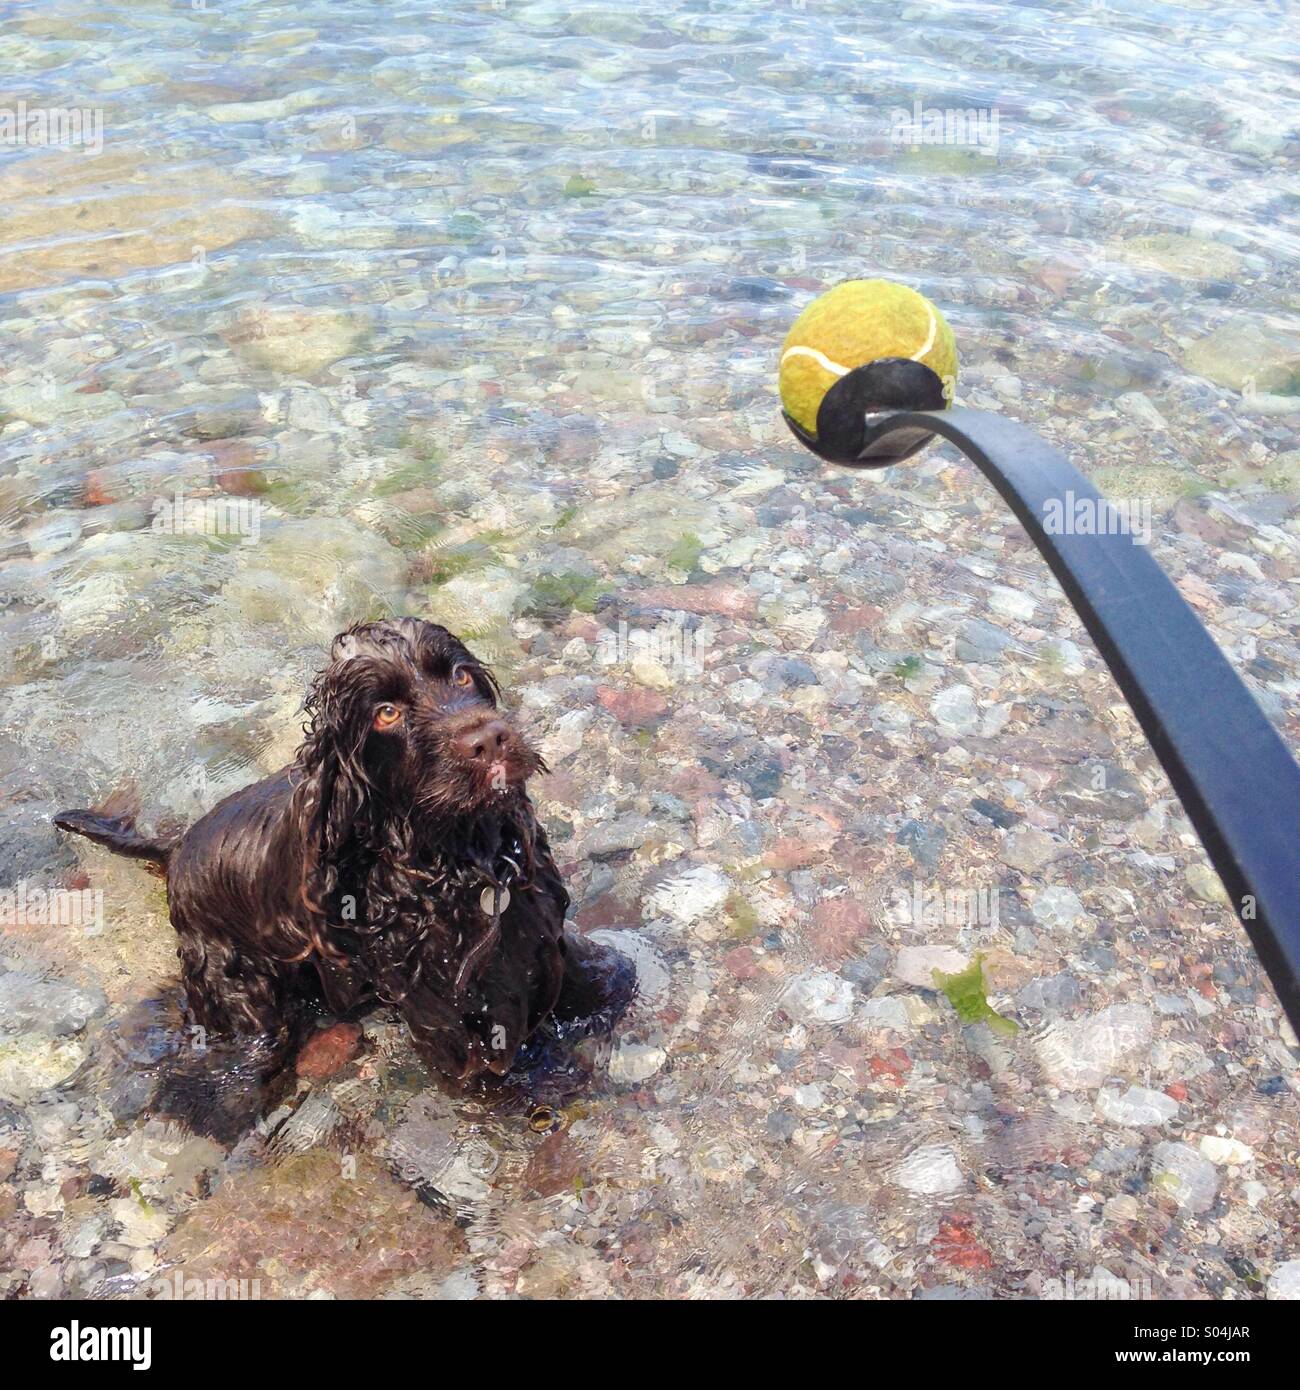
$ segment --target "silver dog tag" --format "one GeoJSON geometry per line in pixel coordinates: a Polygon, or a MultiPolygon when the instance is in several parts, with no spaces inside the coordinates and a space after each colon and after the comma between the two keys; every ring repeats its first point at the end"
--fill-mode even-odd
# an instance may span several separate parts
{"type": "Polygon", "coordinates": [[[483,912],[490,917],[495,915],[496,910],[502,913],[508,908],[510,901],[510,893],[508,888],[502,886],[499,890],[489,885],[482,890],[480,897],[480,905],[483,912]]]}

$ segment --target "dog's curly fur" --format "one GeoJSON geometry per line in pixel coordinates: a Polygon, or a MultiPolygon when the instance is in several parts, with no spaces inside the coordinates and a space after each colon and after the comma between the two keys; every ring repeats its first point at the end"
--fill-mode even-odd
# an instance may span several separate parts
{"type": "Polygon", "coordinates": [[[334,640],[327,665],[308,695],[306,736],[292,766],[225,799],[178,839],[152,839],[137,831],[132,817],[101,811],[63,811],[54,823],[164,868],[191,1022],[220,1035],[256,1035],[289,1045],[305,1005],[322,1002],[337,1014],[382,1001],[402,1012],[419,1052],[434,1069],[457,1081],[508,1070],[522,1045],[552,1011],[580,1014],[598,1002],[599,948],[563,932],[569,899],[524,786],[545,763],[500,712],[496,679],[451,632],[427,621],[404,618],[356,625],[334,640]],[[483,909],[480,898],[512,859],[509,905],[497,917],[483,909]]]}

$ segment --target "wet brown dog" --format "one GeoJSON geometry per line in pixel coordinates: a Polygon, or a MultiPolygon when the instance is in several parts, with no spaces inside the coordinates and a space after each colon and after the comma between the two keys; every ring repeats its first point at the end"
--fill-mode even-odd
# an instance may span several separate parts
{"type": "Polygon", "coordinates": [[[177,840],[151,839],[137,830],[131,817],[93,811],[63,811],[54,824],[165,869],[172,922],[177,930],[189,1021],[218,1036],[257,1039],[262,1057],[282,1059],[310,1005],[343,1014],[377,1001],[398,1008],[427,1064],[454,1081],[508,1071],[521,1047],[548,1016],[579,1017],[630,995],[631,968],[623,958],[563,931],[568,897],[524,787],[529,776],[545,769],[541,758],[499,710],[496,679],[451,632],[430,622],[404,618],[356,625],[334,640],[329,661],[308,695],[306,737],[292,766],[225,799],[177,840]]]}

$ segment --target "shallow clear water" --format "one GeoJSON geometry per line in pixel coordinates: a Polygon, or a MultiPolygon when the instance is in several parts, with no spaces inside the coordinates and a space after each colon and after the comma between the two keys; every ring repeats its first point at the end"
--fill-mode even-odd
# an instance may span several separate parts
{"type": "Polygon", "coordinates": [[[885,475],[836,475],[796,449],[777,415],[774,359],[788,323],[815,291],[851,275],[899,278],[933,297],[958,333],[964,402],[1009,411],[1060,444],[1114,496],[1150,506],[1154,549],[1295,746],[1300,381],[1295,62],[1284,5],[759,5],[241,3],[18,4],[0,22],[0,109],[87,108],[86,147],[0,146],[1,745],[5,884],[91,893],[57,929],[21,907],[5,919],[0,1184],[9,1292],[157,1295],[160,1278],[247,1279],[268,1294],[908,1297],[926,1291],[1040,1295],[1102,1271],[1161,1296],[1249,1297],[1296,1285],[1296,1046],[1162,776],[1058,589],[986,487],[946,449],[885,475]],[[149,818],[187,818],[293,755],[302,691],[330,636],[353,619],[417,612],[454,626],[496,665],[556,770],[535,788],[585,929],[607,932],[638,960],[643,996],[613,1041],[575,1063],[581,1082],[455,1101],[432,1089],[389,1018],[372,1017],[360,1057],[297,1090],[231,1154],[151,1115],[142,1081],[155,1061],[140,1012],[172,988],[175,952],[159,888],[134,865],[61,840],[48,817],[133,780],[149,818]],[[1014,1037],[960,1022],[932,979],[979,950],[994,1005],[1022,1025],[1014,1037]],[[618,643],[683,610],[704,671],[618,643]],[[932,921],[911,906],[928,890],[968,903],[932,921]],[[912,141],[939,111],[952,138],[912,141]]]}

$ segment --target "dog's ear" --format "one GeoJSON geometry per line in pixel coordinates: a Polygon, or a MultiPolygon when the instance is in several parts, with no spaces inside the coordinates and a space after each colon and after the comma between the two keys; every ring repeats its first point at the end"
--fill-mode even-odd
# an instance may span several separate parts
{"type": "Polygon", "coordinates": [[[328,940],[328,914],[340,890],[340,864],[349,840],[368,834],[371,788],[361,755],[366,733],[346,695],[343,664],[332,662],[314,681],[304,705],[310,719],[293,768],[295,786],[290,809],[303,849],[303,881],[299,897],[308,925],[306,956],[315,951],[326,958],[338,955],[328,940]]]}
{"type": "Polygon", "coordinates": [[[499,705],[502,697],[502,689],[499,681],[493,669],[484,663],[479,663],[479,669],[484,677],[493,697],[493,702],[499,705]]]}

